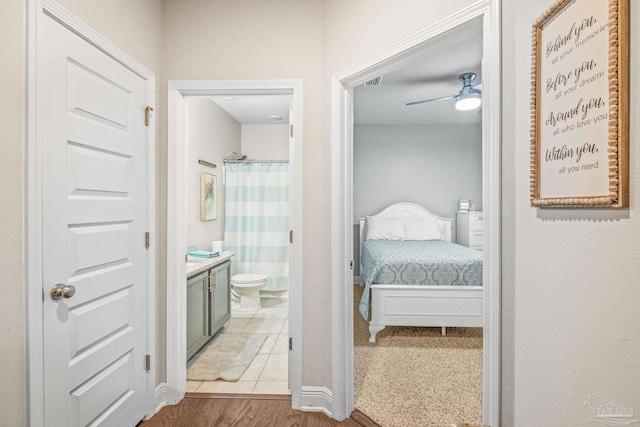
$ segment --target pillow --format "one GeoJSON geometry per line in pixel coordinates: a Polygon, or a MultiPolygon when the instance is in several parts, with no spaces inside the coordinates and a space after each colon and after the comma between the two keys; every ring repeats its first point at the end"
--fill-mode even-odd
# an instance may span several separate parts
{"type": "Polygon", "coordinates": [[[413,219],[405,219],[403,223],[404,229],[404,240],[442,240],[443,237],[439,229],[435,218],[431,217],[425,217],[427,218],[413,219]]]}
{"type": "Polygon", "coordinates": [[[402,220],[395,218],[375,218],[367,216],[366,218],[367,232],[367,240],[403,240],[404,232],[402,220]]]}

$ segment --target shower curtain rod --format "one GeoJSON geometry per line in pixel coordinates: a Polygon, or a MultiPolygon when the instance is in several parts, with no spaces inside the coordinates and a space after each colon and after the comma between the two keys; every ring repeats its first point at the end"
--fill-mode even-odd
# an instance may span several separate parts
{"type": "Polygon", "coordinates": [[[236,160],[228,159],[230,160],[225,159],[224,161],[223,159],[223,163],[289,163],[289,161],[287,160],[236,160]]]}

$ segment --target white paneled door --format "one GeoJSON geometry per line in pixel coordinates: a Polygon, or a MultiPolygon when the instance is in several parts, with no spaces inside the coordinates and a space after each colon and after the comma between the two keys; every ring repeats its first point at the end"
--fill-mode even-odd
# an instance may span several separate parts
{"type": "Polygon", "coordinates": [[[49,16],[43,15],[38,30],[38,91],[41,109],[43,214],[42,233],[43,248],[44,416],[46,426],[135,426],[146,414],[147,290],[147,250],[145,246],[148,213],[147,158],[145,116],[145,80],[49,16]]]}

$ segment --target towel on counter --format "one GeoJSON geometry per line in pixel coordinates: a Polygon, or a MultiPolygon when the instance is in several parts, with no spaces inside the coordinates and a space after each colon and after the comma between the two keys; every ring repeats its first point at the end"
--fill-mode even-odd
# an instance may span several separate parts
{"type": "Polygon", "coordinates": [[[219,252],[213,252],[201,250],[195,250],[197,251],[192,251],[187,254],[190,256],[200,258],[213,258],[219,256],[219,252]]]}

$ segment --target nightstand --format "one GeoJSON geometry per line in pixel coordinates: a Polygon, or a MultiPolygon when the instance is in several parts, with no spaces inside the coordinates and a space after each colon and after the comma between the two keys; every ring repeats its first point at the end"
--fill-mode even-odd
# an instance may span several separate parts
{"type": "Polygon", "coordinates": [[[456,212],[456,239],[458,244],[474,249],[483,250],[483,237],[484,233],[483,218],[483,212],[456,212]]]}

